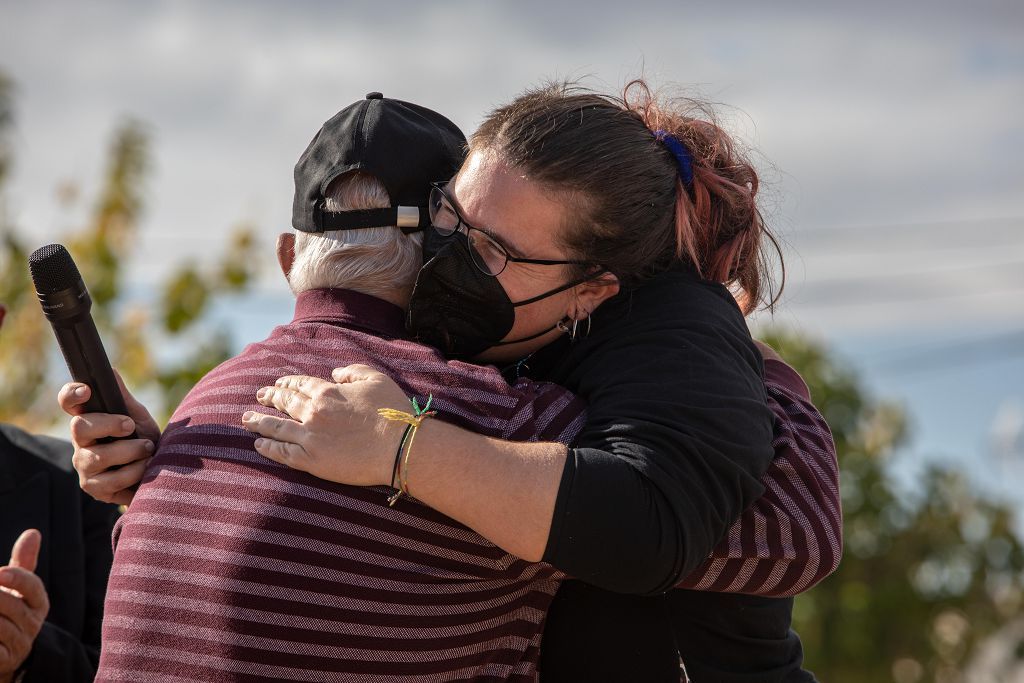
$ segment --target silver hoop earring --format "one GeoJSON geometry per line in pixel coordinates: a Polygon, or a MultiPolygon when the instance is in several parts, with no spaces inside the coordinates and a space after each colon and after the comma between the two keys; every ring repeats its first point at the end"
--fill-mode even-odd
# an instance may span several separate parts
{"type": "Polygon", "coordinates": [[[578,334],[579,319],[572,319],[572,323],[571,327],[566,323],[564,319],[558,322],[556,326],[559,330],[568,335],[571,341],[575,341],[579,338],[585,338],[590,334],[592,322],[591,316],[588,314],[586,318],[587,323],[587,327],[582,337],[578,334]]]}
{"type": "MultiPolygon", "coordinates": [[[[590,311],[585,311],[586,329],[580,337],[581,338],[585,338],[589,337],[591,331],[592,325],[592,316],[590,311]]],[[[576,339],[575,329],[580,321],[579,319],[574,320],[574,331],[573,338],[576,339]]]]}

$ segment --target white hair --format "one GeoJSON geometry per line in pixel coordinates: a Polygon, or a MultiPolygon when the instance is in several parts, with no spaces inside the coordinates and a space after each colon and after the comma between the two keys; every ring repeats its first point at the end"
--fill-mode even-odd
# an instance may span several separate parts
{"type": "MultiPolygon", "coordinates": [[[[297,232],[294,249],[295,257],[287,280],[294,293],[321,288],[345,288],[380,297],[392,293],[411,290],[422,263],[422,233],[407,235],[395,227],[375,227],[363,229],[331,231],[320,233],[297,232]]],[[[375,177],[361,172],[352,172],[332,181],[325,192],[325,211],[333,212],[391,207],[391,201],[385,188],[375,177]]]]}

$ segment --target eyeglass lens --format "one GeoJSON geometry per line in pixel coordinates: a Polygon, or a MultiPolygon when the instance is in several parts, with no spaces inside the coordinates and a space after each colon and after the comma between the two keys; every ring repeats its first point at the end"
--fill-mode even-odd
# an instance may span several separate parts
{"type": "Polygon", "coordinates": [[[474,264],[485,274],[495,276],[501,273],[507,264],[508,254],[503,247],[482,231],[469,225],[462,219],[457,210],[441,188],[434,187],[431,193],[429,205],[431,225],[441,236],[452,236],[461,226],[467,237],[474,264]]]}

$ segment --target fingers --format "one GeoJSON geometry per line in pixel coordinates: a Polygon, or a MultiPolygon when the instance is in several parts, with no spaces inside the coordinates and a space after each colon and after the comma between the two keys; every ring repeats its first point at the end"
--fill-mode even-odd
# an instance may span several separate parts
{"type": "Polygon", "coordinates": [[[41,533],[35,529],[30,529],[24,531],[16,541],[12,549],[10,566],[21,568],[34,573],[37,564],[39,551],[41,546],[41,533]]]}
{"type": "Polygon", "coordinates": [[[310,396],[290,388],[275,385],[271,387],[264,387],[257,392],[257,399],[262,405],[275,408],[287,414],[294,419],[302,421],[310,419],[312,400],[310,396]]]}
{"type": "MultiPolygon", "coordinates": [[[[33,637],[28,634],[21,625],[22,622],[16,623],[7,619],[0,612],[0,663],[6,664],[5,669],[17,668],[31,650],[33,637]]],[[[30,626],[35,634],[38,627],[30,626]]],[[[4,673],[0,673],[0,680],[4,680],[4,673]]]]}
{"type": "MultiPolygon", "coordinates": [[[[114,373],[126,405],[128,415],[135,423],[132,429],[137,429],[140,436],[156,440],[159,436],[159,426],[148,411],[127,389],[121,377],[115,369],[114,373]]],[[[84,406],[91,396],[91,388],[86,384],[75,382],[64,384],[58,393],[58,402],[62,410],[70,416],[83,415],[84,406]]],[[[109,434],[117,437],[122,434],[109,434]]]]}
{"type": "Polygon", "coordinates": [[[108,500],[104,501],[118,506],[129,506],[134,498],[135,492],[135,488],[127,488],[110,496],[108,500]]]}
{"type": "Polygon", "coordinates": [[[0,622],[7,620],[15,624],[21,624],[30,621],[32,617],[32,611],[26,603],[19,593],[14,592],[14,590],[3,585],[0,585],[0,622]]]}
{"type": "Polygon", "coordinates": [[[301,445],[265,438],[260,438],[254,443],[256,451],[265,457],[292,468],[308,472],[311,464],[311,458],[301,445]]]}
{"type": "Polygon", "coordinates": [[[383,374],[364,364],[353,364],[345,367],[335,368],[332,372],[332,379],[338,383],[346,383],[372,379],[383,374]]]}
{"type": "Polygon", "coordinates": [[[123,437],[131,435],[136,428],[136,423],[129,417],[106,413],[87,413],[76,415],[71,418],[69,426],[72,440],[77,447],[88,447],[97,443],[100,439],[108,437],[123,437]]]}
{"type": "Polygon", "coordinates": [[[0,568],[0,661],[5,667],[1,671],[9,671],[18,666],[30,653],[33,641],[38,633],[49,609],[49,602],[43,582],[38,576],[23,568],[7,566],[0,568]]]}
{"type": "Polygon", "coordinates": [[[140,482],[151,459],[147,458],[142,460],[137,460],[114,470],[107,470],[91,476],[85,476],[80,473],[80,485],[83,490],[95,499],[106,502],[118,504],[128,504],[134,494],[130,489],[140,482]]]}
{"type": "Polygon", "coordinates": [[[252,411],[248,411],[242,416],[243,426],[250,431],[256,432],[257,434],[277,440],[295,443],[302,443],[308,434],[308,429],[299,422],[275,416],[259,413],[252,411]]]}
{"type": "Polygon", "coordinates": [[[153,443],[143,439],[134,439],[130,440],[121,440],[104,444],[97,444],[87,448],[77,448],[72,459],[73,464],[82,479],[90,478],[114,468],[137,461],[147,459],[153,452],[153,443]]]}
{"type": "Polygon", "coordinates": [[[98,439],[108,436],[130,435],[135,423],[130,418],[109,414],[91,413],[73,417],[70,424],[73,441],[76,447],[72,459],[72,463],[79,475],[80,487],[92,497],[100,501],[123,505],[129,504],[134,494],[133,487],[140,481],[155,447],[154,441],[146,439],[121,440],[102,444],[97,443],[98,439]]]}
{"type": "Polygon", "coordinates": [[[88,401],[91,394],[91,389],[83,383],[72,382],[64,384],[58,393],[58,402],[62,410],[69,415],[77,415],[82,413],[84,404],[88,401]]]}
{"type": "Polygon", "coordinates": [[[319,392],[331,386],[331,383],[316,377],[304,375],[291,375],[279,378],[275,383],[276,387],[287,389],[309,397],[314,397],[319,392]]]}
{"type": "MultiPolygon", "coordinates": [[[[0,569],[0,586],[20,594],[22,600],[29,610],[37,612],[43,612],[44,617],[50,606],[44,585],[41,579],[33,573],[22,568],[7,566],[0,569]]],[[[4,592],[0,598],[6,602],[7,598],[17,599],[8,592],[4,592]]],[[[7,614],[17,614],[16,608],[13,612],[3,612],[7,614]]]]}

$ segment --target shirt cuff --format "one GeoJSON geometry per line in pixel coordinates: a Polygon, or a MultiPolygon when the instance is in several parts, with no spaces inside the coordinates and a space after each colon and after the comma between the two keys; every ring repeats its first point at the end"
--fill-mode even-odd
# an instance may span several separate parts
{"type": "Polygon", "coordinates": [[[563,521],[566,515],[568,504],[571,497],[573,483],[575,478],[576,466],[576,449],[569,447],[567,451],[560,482],[548,538],[542,560],[550,563],[550,558],[556,557],[559,545],[559,541],[563,532],[563,521]]]}

